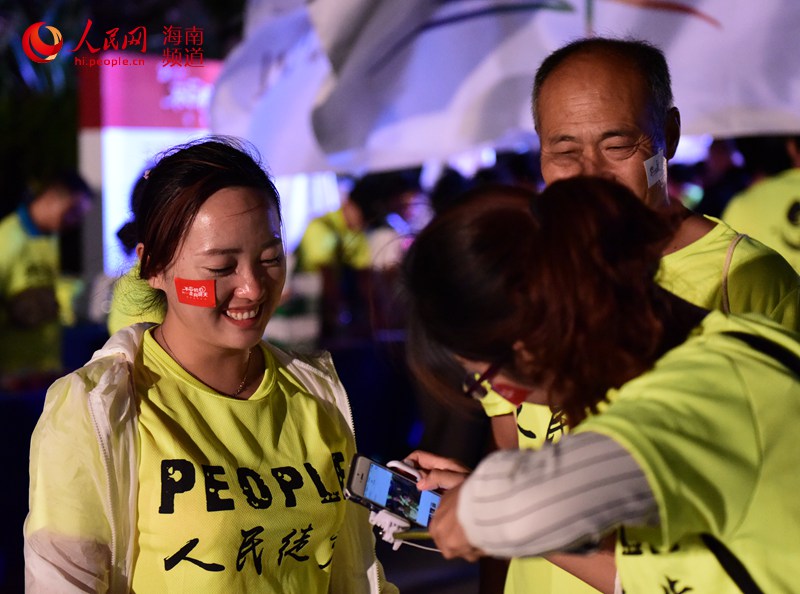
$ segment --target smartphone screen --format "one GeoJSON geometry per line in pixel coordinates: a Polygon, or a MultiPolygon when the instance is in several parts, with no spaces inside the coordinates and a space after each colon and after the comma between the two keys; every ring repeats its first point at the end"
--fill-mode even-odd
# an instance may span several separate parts
{"type": "Polygon", "coordinates": [[[440,494],[430,491],[419,491],[413,481],[375,463],[370,463],[368,473],[364,487],[363,497],[371,502],[415,523],[422,526],[427,527],[431,517],[439,504],[440,494]]]}

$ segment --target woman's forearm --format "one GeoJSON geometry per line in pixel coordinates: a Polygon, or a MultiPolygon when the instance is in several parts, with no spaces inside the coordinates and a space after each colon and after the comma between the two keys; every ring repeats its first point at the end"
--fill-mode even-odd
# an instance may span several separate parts
{"type": "Polygon", "coordinates": [[[458,519],[472,545],[491,555],[501,557],[539,556],[556,551],[569,551],[588,543],[598,542],[612,528],[622,523],[654,523],[657,519],[657,506],[643,471],[627,451],[610,438],[594,433],[586,433],[568,436],[558,443],[538,451],[508,451],[496,452],[483,461],[461,489],[458,506],[458,519]]]}

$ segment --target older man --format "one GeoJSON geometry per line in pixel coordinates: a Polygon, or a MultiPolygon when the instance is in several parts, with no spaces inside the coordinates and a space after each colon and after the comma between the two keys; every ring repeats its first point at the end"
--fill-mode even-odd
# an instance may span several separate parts
{"type": "MultiPolygon", "coordinates": [[[[650,207],[674,218],[675,234],[663,254],[659,282],[668,290],[701,307],[736,313],[759,312],[796,331],[800,325],[800,284],[796,271],[776,252],[713,218],[693,213],[683,205],[670,199],[667,193],[667,163],[674,155],[680,138],[680,114],[673,101],[669,68],[661,50],[643,41],[587,37],[569,44],[548,55],[536,73],[532,99],[534,121],[541,145],[541,171],[546,183],[582,174],[610,178],[626,185],[650,207]]],[[[566,430],[559,413],[528,403],[516,408],[491,391],[482,403],[491,420],[496,441],[501,448],[540,448],[544,443],[557,441],[566,430]]],[[[562,572],[546,569],[538,559],[513,560],[506,583],[506,593],[524,592],[533,582],[548,591],[573,594],[593,591],[562,572]]],[[[570,558],[552,559],[567,567],[570,558]]],[[[581,569],[571,568],[586,577],[581,569]]]]}

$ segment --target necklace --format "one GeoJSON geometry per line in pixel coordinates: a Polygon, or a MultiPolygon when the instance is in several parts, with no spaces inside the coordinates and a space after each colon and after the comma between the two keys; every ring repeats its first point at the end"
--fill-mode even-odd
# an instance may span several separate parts
{"type": "MultiPolygon", "coordinates": [[[[234,398],[238,397],[244,389],[247,383],[248,375],[253,350],[252,347],[248,350],[248,356],[243,377],[236,391],[232,394],[226,394],[218,390],[221,393],[234,398]]],[[[166,339],[163,330],[163,326],[159,326],[160,336],[168,353],[182,369],[194,378],[203,383],[200,379],[186,368],[173,352],[166,339]]]]}

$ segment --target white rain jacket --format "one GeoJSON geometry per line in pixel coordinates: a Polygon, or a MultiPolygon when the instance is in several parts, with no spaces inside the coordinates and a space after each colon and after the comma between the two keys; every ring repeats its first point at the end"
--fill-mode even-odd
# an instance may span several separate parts
{"type": "MultiPolygon", "coordinates": [[[[48,391],[42,414],[32,435],[30,461],[30,511],[25,523],[26,593],[71,593],[75,592],[130,593],[137,523],[138,459],[137,405],[133,387],[132,371],[147,324],[136,324],[115,333],[84,367],[58,380],[48,391]]],[[[366,508],[347,503],[344,522],[334,550],[330,592],[338,594],[394,594],[398,590],[386,581],[375,555],[374,539],[366,508]]],[[[347,421],[353,441],[353,421],[347,396],[328,355],[300,359],[269,345],[279,362],[304,384],[310,393],[335,406],[347,421]]]]}

